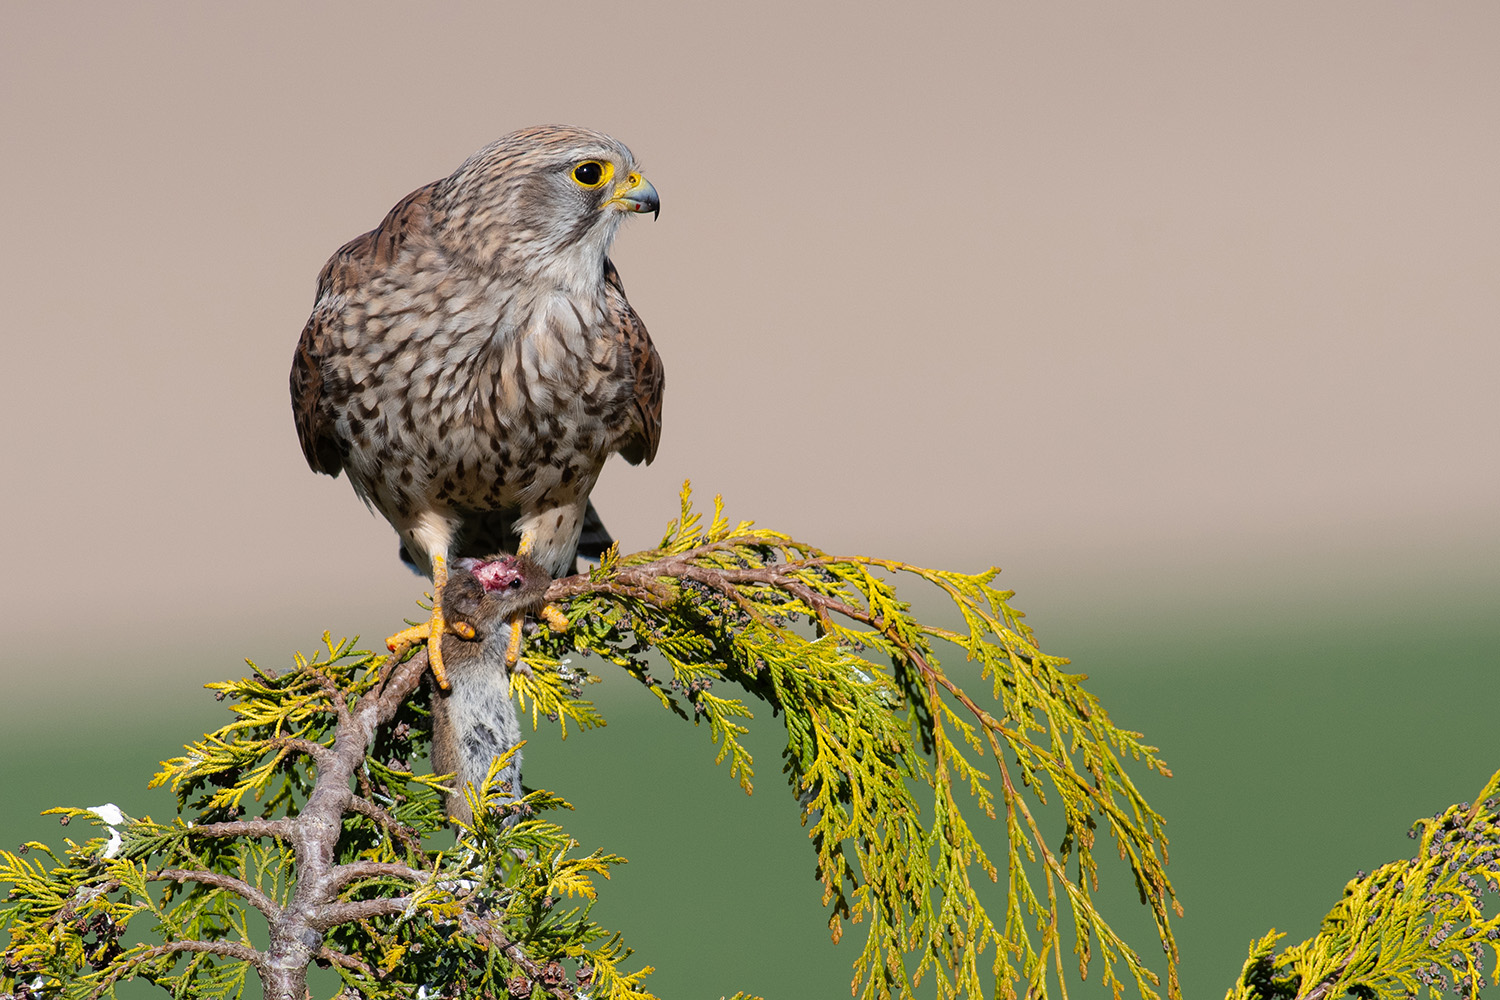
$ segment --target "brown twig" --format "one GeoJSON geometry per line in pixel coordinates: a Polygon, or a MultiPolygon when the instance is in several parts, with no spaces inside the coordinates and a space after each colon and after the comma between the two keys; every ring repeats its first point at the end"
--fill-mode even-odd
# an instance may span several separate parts
{"type": "Polygon", "coordinates": [[[366,817],[374,821],[409,848],[419,853],[422,849],[421,840],[416,831],[401,822],[383,808],[363,796],[356,795],[351,797],[349,808],[353,812],[366,817]]]}
{"type": "Polygon", "coordinates": [[[368,878],[397,878],[413,882],[421,882],[428,878],[428,874],[405,865],[379,862],[355,862],[338,866],[334,871],[334,889],[341,890],[356,880],[368,878]]]}
{"type": "Polygon", "coordinates": [[[309,926],[320,933],[340,924],[355,922],[381,916],[390,916],[402,913],[410,902],[409,897],[401,896],[362,900],[326,903],[309,919],[309,926]]]}
{"type": "Polygon", "coordinates": [[[227,941],[202,941],[193,940],[175,942],[148,948],[136,955],[132,961],[118,966],[89,993],[88,1000],[94,1000],[108,992],[113,986],[128,970],[136,965],[165,955],[186,952],[217,954],[246,961],[264,978],[267,972],[264,954],[250,947],[227,941]]]}
{"type": "Polygon", "coordinates": [[[507,937],[494,922],[465,910],[460,916],[460,922],[464,932],[499,949],[518,967],[522,970],[533,983],[556,1000],[574,1000],[574,993],[566,986],[554,987],[548,986],[543,982],[544,968],[530,958],[518,944],[507,937]]]}
{"type": "Polygon", "coordinates": [[[330,749],[318,743],[305,739],[292,737],[280,737],[264,741],[264,745],[274,747],[296,750],[312,758],[315,764],[320,767],[325,766],[331,758],[330,749]]]}
{"type": "Polygon", "coordinates": [[[141,957],[142,961],[169,954],[185,952],[216,954],[245,961],[253,966],[264,977],[268,970],[266,955],[258,950],[235,942],[223,941],[184,940],[151,947],[141,957]]]}
{"type": "Polygon", "coordinates": [[[271,922],[281,915],[281,907],[258,889],[237,878],[209,871],[178,869],[166,869],[146,877],[151,880],[162,880],[180,882],[192,881],[234,892],[249,902],[271,922]]]}
{"type": "Polygon", "coordinates": [[[1338,983],[1354,957],[1352,948],[1337,968],[1304,991],[1298,993],[1296,1000],[1324,1000],[1329,997],[1334,987],[1338,983]]]}
{"type": "Polygon", "coordinates": [[[236,838],[244,837],[248,838],[269,837],[285,840],[292,832],[292,821],[289,817],[271,820],[263,819],[237,820],[189,826],[186,831],[193,836],[236,838]]]}
{"type": "Polygon", "coordinates": [[[374,968],[359,959],[325,945],[319,951],[317,957],[323,960],[360,973],[368,978],[376,978],[378,974],[374,968]]]}

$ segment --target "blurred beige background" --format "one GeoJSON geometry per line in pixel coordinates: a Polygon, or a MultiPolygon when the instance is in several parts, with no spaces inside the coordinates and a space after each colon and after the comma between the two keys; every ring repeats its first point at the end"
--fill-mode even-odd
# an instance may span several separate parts
{"type": "Polygon", "coordinates": [[[383,635],[422,589],[397,560],[394,534],[340,482],[307,471],[293,435],[285,376],[322,261],[406,194],[513,127],[560,120],[604,129],[631,145],[664,198],[661,219],[627,225],[614,255],[668,366],[665,435],[654,467],[608,466],[595,498],[613,532],[632,548],[659,538],[684,477],[731,511],[823,545],[971,569],[999,563],[1024,608],[1095,607],[1103,620],[1145,607],[1231,605],[1254,593],[1298,600],[1486,593],[1500,548],[1500,336],[1500,7],[1488,3],[1030,4],[573,4],[6,4],[0,44],[0,183],[4,183],[2,597],[15,633],[2,666],[16,706],[64,678],[123,692],[143,670],[220,677],[223,663],[139,664],[155,650],[185,652],[204,640],[277,662],[325,628],[383,635]]]}

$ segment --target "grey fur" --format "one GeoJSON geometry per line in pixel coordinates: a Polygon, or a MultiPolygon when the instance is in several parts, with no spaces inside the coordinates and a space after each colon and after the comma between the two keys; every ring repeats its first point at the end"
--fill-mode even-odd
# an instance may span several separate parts
{"type": "MultiPolygon", "coordinates": [[[[481,786],[493,760],[517,745],[521,740],[519,724],[510,693],[510,677],[504,662],[511,629],[510,620],[515,613],[539,606],[551,577],[537,564],[511,555],[498,558],[519,569],[516,583],[509,588],[486,592],[472,572],[486,561],[461,559],[450,579],[446,598],[450,621],[461,620],[475,628],[475,639],[466,641],[453,634],[444,635],[442,648],[451,689],[443,693],[428,675],[432,699],[433,738],[431,756],[434,774],[453,773],[453,790],[445,804],[450,816],[467,823],[473,821],[463,790],[466,785],[481,786]]],[[[521,757],[519,750],[501,773],[501,782],[510,788],[504,801],[514,802],[522,798],[521,757]]]]}

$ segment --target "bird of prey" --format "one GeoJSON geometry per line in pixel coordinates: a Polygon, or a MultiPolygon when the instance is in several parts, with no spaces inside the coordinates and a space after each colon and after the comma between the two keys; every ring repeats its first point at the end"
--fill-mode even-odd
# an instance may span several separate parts
{"type": "MultiPolygon", "coordinates": [[[[420,188],[397,203],[376,228],[341,247],[319,274],[315,304],[296,349],[289,381],[297,435],[310,468],[334,476],[345,470],[357,494],[393,524],[406,558],[433,579],[433,611],[428,623],[391,638],[392,648],[425,639],[438,685],[447,688],[439,640],[446,627],[442,596],[451,559],[506,550],[527,556],[554,578],[570,571],[584,530],[603,534],[588,499],[606,457],[618,451],[630,464],[652,461],[658,446],[664,378],[661,361],[607,254],[625,213],[659,212],[659,198],[627,147],[604,134],[571,126],[542,126],[512,133],[479,150],[449,176],[420,188]]],[[[508,662],[515,663],[521,634],[519,615],[513,623],[508,662]]]]}

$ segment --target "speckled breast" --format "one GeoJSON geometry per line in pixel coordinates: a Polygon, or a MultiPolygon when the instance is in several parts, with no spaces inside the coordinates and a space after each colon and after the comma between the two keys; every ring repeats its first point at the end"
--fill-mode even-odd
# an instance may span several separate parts
{"type": "MultiPolygon", "coordinates": [[[[342,383],[349,393],[338,425],[350,446],[349,465],[353,480],[383,509],[400,519],[422,503],[474,510],[525,509],[540,502],[555,504],[586,495],[614,444],[630,390],[621,344],[602,329],[603,297],[571,298],[554,293],[523,302],[490,289],[491,296],[455,295],[449,289],[448,309],[421,308],[421,295],[393,297],[389,309],[403,306],[405,335],[393,344],[385,337],[358,337],[359,347],[342,355],[342,383]],[[384,348],[370,351],[372,338],[384,348]]],[[[389,321],[378,299],[346,321],[381,330],[389,321]]]]}

